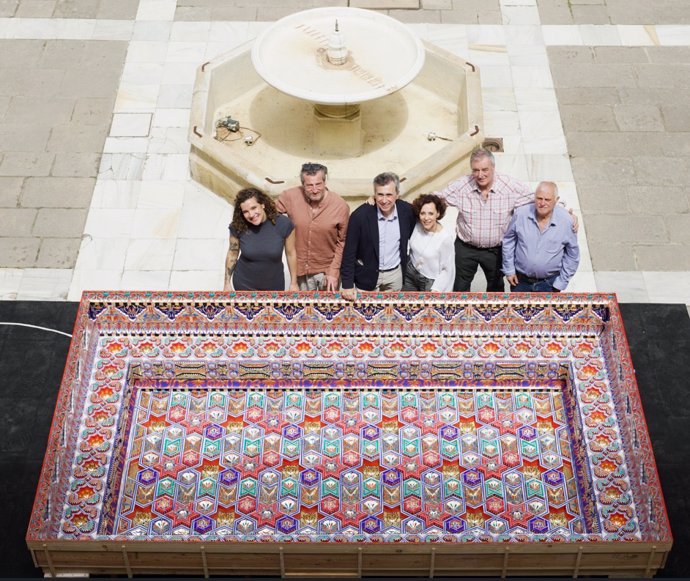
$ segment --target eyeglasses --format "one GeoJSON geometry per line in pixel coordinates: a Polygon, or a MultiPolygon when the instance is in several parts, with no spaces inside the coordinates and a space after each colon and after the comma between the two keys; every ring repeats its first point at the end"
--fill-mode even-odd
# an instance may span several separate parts
{"type": "Polygon", "coordinates": [[[321,171],[325,174],[327,174],[327,167],[321,164],[308,162],[310,163],[304,163],[301,168],[302,173],[312,174],[321,171]]]}

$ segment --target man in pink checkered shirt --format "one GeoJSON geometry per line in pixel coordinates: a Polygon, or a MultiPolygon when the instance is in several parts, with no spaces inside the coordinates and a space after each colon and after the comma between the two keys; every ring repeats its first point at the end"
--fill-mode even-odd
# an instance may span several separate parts
{"type": "Polygon", "coordinates": [[[458,208],[455,249],[456,272],[453,291],[465,292],[470,290],[470,286],[478,267],[482,268],[487,280],[487,292],[504,292],[505,288],[501,268],[502,262],[501,243],[515,209],[534,200],[534,195],[529,186],[525,183],[506,175],[495,172],[495,158],[489,150],[477,149],[471,154],[470,165],[472,173],[452,182],[444,189],[435,193],[450,205],[458,208]]]}

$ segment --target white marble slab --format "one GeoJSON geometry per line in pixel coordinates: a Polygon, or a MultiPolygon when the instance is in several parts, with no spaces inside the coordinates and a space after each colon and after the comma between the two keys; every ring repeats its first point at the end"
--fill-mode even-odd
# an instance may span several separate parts
{"type": "Polygon", "coordinates": [[[17,297],[23,275],[25,269],[15,268],[0,268],[0,300],[15,300],[17,297]]]}
{"type": "Polygon", "coordinates": [[[181,210],[173,208],[137,208],[134,212],[130,237],[149,238],[158,238],[167,239],[176,237],[178,224],[181,210]]]}
{"type": "Polygon", "coordinates": [[[578,269],[565,290],[566,292],[585,293],[596,292],[596,283],[594,275],[591,271],[589,272],[578,269]]]}
{"type": "Polygon", "coordinates": [[[183,154],[186,156],[190,150],[190,144],[188,138],[188,127],[172,128],[155,127],[152,128],[148,146],[148,152],[154,154],[183,154]]]}
{"type": "Polygon", "coordinates": [[[663,46],[685,46],[690,45],[690,25],[656,25],[655,29],[660,43],[663,46]]]}
{"type": "Polygon", "coordinates": [[[579,25],[581,38],[584,45],[589,46],[619,46],[622,44],[620,39],[618,27],[614,25],[586,25],[579,25]]]}
{"type": "Polygon", "coordinates": [[[168,50],[166,58],[166,62],[173,63],[191,63],[197,66],[201,64],[205,55],[206,42],[170,42],[168,45],[168,50]]]}
{"type": "Polygon", "coordinates": [[[170,280],[169,290],[176,291],[192,291],[190,290],[213,291],[222,290],[224,281],[223,268],[217,267],[209,271],[203,270],[174,271],[171,273],[170,280]]]}
{"type": "Polygon", "coordinates": [[[508,67],[510,64],[509,56],[505,45],[470,45],[469,50],[465,57],[469,61],[474,65],[480,68],[480,75],[488,67],[508,67]]]}
{"type": "Polygon", "coordinates": [[[497,136],[508,137],[522,136],[521,132],[520,117],[518,111],[497,111],[489,115],[485,115],[484,122],[484,134],[488,136],[497,136]]]}
{"type": "Polygon", "coordinates": [[[579,46],[583,44],[583,41],[578,26],[563,25],[542,25],[542,33],[545,45],[548,46],[579,46]]]}
{"type": "Polygon", "coordinates": [[[145,137],[149,135],[152,118],[152,113],[114,113],[109,136],[114,137],[145,137]]]}
{"type": "Polygon", "coordinates": [[[470,47],[474,45],[491,45],[506,46],[504,26],[500,25],[466,25],[467,42],[470,47]]]}
{"type": "Polygon", "coordinates": [[[153,126],[166,128],[170,127],[183,128],[189,128],[190,112],[189,108],[166,108],[164,109],[158,109],[155,114],[153,120],[153,126]]]}
{"type": "Polygon", "coordinates": [[[569,158],[567,154],[531,154],[525,156],[525,162],[527,167],[528,177],[528,181],[540,181],[545,180],[558,182],[563,181],[567,181],[572,182],[574,179],[569,158]]]}
{"type": "Polygon", "coordinates": [[[96,240],[112,238],[129,238],[133,232],[133,222],[136,209],[102,208],[91,207],[87,217],[84,229],[84,235],[96,240]]]}
{"type": "Polygon", "coordinates": [[[75,269],[69,289],[67,299],[71,301],[79,301],[83,291],[88,290],[104,291],[111,290],[121,290],[122,271],[118,270],[96,269],[92,270],[82,269],[75,269]]]}
{"type": "Polygon", "coordinates": [[[131,85],[145,85],[160,84],[163,74],[163,65],[155,62],[129,62],[128,60],[125,64],[121,78],[122,82],[131,85]]]}
{"type": "Polygon", "coordinates": [[[124,266],[124,271],[169,271],[172,269],[176,243],[175,238],[159,239],[137,238],[130,239],[128,244],[124,266]]]}
{"type": "Polygon", "coordinates": [[[139,194],[142,183],[138,181],[131,181],[108,179],[98,179],[95,186],[90,208],[107,209],[133,209],[137,206],[139,194]]]}
{"type": "Polygon", "coordinates": [[[533,6],[537,6],[537,0],[500,0],[501,10],[505,7],[518,6],[526,7],[533,6]]]}
{"type": "Polygon", "coordinates": [[[648,293],[649,301],[655,303],[679,303],[690,304],[690,272],[650,272],[644,271],[643,276],[648,293]]]}
{"type": "Polygon", "coordinates": [[[188,111],[191,107],[193,88],[193,84],[178,84],[174,85],[162,85],[159,91],[157,104],[157,108],[186,108],[188,111]]]}
{"type": "Polygon", "coordinates": [[[107,40],[128,41],[133,37],[135,23],[133,21],[121,20],[94,20],[94,28],[91,39],[94,40],[107,40]]]}
{"type": "Polygon", "coordinates": [[[599,271],[594,273],[598,292],[616,293],[619,302],[627,302],[648,303],[649,299],[643,273],[636,271],[599,271]]]}
{"type": "Polygon", "coordinates": [[[165,59],[167,54],[169,42],[165,39],[160,41],[142,40],[134,40],[129,43],[126,60],[127,64],[138,63],[156,63],[160,65],[165,59]]]}
{"type": "Polygon", "coordinates": [[[210,24],[207,40],[211,43],[231,43],[235,46],[239,46],[254,37],[254,35],[250,36],[249,29],[249,23],[243,22],[216,21],[210,24]]]}
{"type": "Polygon", "coordinates": [[[136,17],[136,20],[140,21],[144,20],[155,21],[171,21],[174,19],[176,6],[176,0],[140,0],[136,17]]]}
{"type": "Polygon", "coordinates": [[[218,269],[222,272],[227,250],[227,244],[225,240],[220,240],[216,238],[206,239],[201,238],[189,239],[181,238],[177,240],[173,265],[174,271],[197,270],[207,270],[218,269]]]}
{"type": "Polygon", "coordinates": [[[642,25],[617,25],[618,31],[622,46],[650,46],[658,44],[658,37],[655,26],[651,25],[646,26],[642,25]]]}
{"type": "Polygon", "coordinates": [[[534,5],[502,5],[501,11],[503,24],[508,25],[536,25],[540,24],[540,19],[538,7],[534,5]]]}
{"type": "Polygon", "coordinates": [[[500,88],[495,87],[493,88],[486,88],[482,93],[482,99],[485,116],[496,112],[503,111],[517,112],[516,94],[512,88],[508,87],[500,88]]]}
{"type": "Polygon", "coordinates": [[[467,29],[465,25],[460,25],[442,24],[427,27],[423,38],[454,54],[463,58],[467,57],[469,51],[467,29]]]}
{"type": "MultiPolygon", "coordinates": [[[[158,96],[159,84],[122,83],[117,94],[114,110],[117,112],[138,112],[155,110],[158,96]]],[[[163,77],[165,74],[165,70],[163,70],[163,77]]]]}
{"type": "Polygon", "coordinates": [[[553,88],[553,80],[548,65],[532,65],[528,66],[512,66],[512,74],[513,86],[516,88],[553,88]]]}
{"type": "Polygon", "coordinates": [[[125,180],[126,181],[135,180],[133,181],[141,180],[145,161],[145,155],[138,153],[107,153],[102,156],[98,174],[98,178],[103,179],[125,180]]]}
{"type": "Polygon", "coordinates": [[[181,21],[172,23],[172,28],[170,38],[171,42],[200,42],[205,43],[209,40],[211,29],[211,23],[206,21],[195,22],[181,21]]]}
{"type": "Polygon", "coordinates": [[[104,269],[116,271],[122,271],[124,267],[129,242],[129,238],[125,237],[96,237],[87,234],[83,237],[80,248],[75,268],[78,270],[91,270],[104,269]]]}
{"type": "Polygon", "coordinates": [[[176,181],[142,181],[141,185],[136,208],[141,209],[181,209],[185,199],[185,186],[184,182],[176,181]]]}
{"type": "Polygon", "coordinates": [[[24,270],[17,294],[17,300],[65,300],[67,299],[72,277],[72,269],[53,269],[32,268],[24,270]]]}
{"type": "Polygon", "coordinates": [[[107,137],[104,146],[103,153],[145,153],[148,151],[149,143],[149,139],[146,137],[135,138],[123,137],[107,137]]]}
{"type": "Polygon", "coordinates": [[[546,111],[553,112],[558,112],[558,104],[555,89],[552,87],[514,87],[514,93],[517,110],[524,112],[542,112],[546,111]]]}
{"type": "Polygon", "coordinates": [[[142,290],[163,291],[169,289],[170,274],[170,270],[158,271],[143,271],[139,270],[133,271],[125,270],[121,278],[120,285],[122,290],[142,290]]]}
{"type": "Polygon", "coordinates": [[[511,66],[530,66],[549,67],[548,55],[543,44],[539,45],[514,45],[508,44],[508,53],[511,66]]]}
{"type": "Polygon", "coordinates": [[[533,153],[538,154],[567,154],[567,145],[562,129],[560,116],[558,111],[546,111],[540,112],[536,111],[518,112],[523,140],[524,152],[529,154],[533,153]]]}
{"type": "Polygon", "coordinates": [[[483,88],[505,88],[513,86],[513,80],[511,67],[507,65],[503,66],[493,66],[492,65],[480,67],[481,83],[483,88]]]}
{"type": "Polygon", "coordinates": [[[170,62],[166,61],[163,66],[163,75],[161,81],[161,85],[173,85],[186,84],[193,85],[196,77],[197,70],[205,60],[202,58],[195,62],[170,62]]]}
{"type": "Polygon", "coordinates": [[[172,22],[166,21],[135,21],[132,36],[132,41],[161,42],[165,42],[169,41],[172,27],[172,22]]]}

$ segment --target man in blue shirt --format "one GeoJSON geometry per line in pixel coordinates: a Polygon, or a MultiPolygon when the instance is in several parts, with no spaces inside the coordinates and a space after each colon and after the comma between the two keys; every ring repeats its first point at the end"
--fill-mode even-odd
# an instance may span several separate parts
{"type": "Polygon", "coordinates": [[[572,220],[567,210],[557,205],[558,197],[556,183],[544,181],[540,183],[535,192],[535,201],[516,209],[502,243],[503,253],[502,270],[513,292],[558,292],[565,289],[578,267],[580,256],[576,233],[572,229],[572,220]]]}

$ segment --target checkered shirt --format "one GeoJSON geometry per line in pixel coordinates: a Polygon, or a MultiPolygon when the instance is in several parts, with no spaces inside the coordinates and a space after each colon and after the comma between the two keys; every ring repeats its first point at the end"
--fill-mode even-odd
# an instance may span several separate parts
{"type": "Polygon", "coordinates": [[[500,244],[506,231],[515,208],[534,201],[534,194],[527,184],[504,174],[495,173],[493,185],[486,201],[484,200],[473,176],[467,175],[452,182],[444,189],[435,193],[450,205],[458,209],[456,232],[459,238],[470,245],[482,248],[490,248],[500,244]]]}

